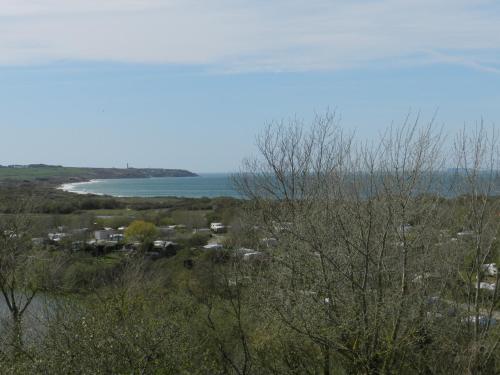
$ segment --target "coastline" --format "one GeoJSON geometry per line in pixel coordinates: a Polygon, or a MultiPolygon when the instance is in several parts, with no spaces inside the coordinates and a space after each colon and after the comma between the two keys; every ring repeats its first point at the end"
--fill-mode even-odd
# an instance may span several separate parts
{"type": "Polygon", "coordinates": [[[56,189],[62,191],[82,195],[86,195],[107,196],[119,198],[127,198],[138,197],[142,198],[155,197],[210,198],[217,197],[229,197],[240,198],[240,194],[236,192],[230,182],[229,178],[230,174],[222,173],[211,173],[202,175],[190,176],[191,178],[164,177],[104,179],[93,179],[85,181],[66,182],[58,185],[56,189]]]}
{"type": "MultiPolygon", "coordinates": [[[[168,178],[187,178],[200,177],[200,175],[195,173],[183,170],[179,170],[188,173],[184,175],[174,175],[170,176],[156,175],[123,176],[115,177],[87,178],[77,178],[73,177],[69,180],[73,182],[68,182],[68,180],[63,180],[53,186],[56,190],[83,195],[95,195],[104,196],[108,194],[95,192],[91,192],[83,190],[78,190],[78,186],[104,182],[105,181],[119,180],[138,179],[144,180],[145,179],[168,178]]],[[[118,195],[111,195],[117,197],[122,197],[124,196],[118,195]]]]}
{"type": "Polygon", "coordinates": [[[99,193],[93,193],[81,190],[77,190],[76,188],[80,185],[85,185],[89,184],[98,183],[103,181],[106,179],[90,179],[92,180],[78,182],[64,183],[56,187],[56,190],[60,190],[65,192],[77,194],[82,195],[98,195],[102,196],[105,194],[99,193]]]}

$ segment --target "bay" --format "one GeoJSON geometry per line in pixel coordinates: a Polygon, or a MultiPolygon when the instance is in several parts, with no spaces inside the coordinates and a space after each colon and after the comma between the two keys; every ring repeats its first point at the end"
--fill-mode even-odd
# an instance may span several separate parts
{"type": "Polygon", "coordinates": [[[178,197],[197,198],[206,197],[210,198],[219,197],[229,197],[240,198],[241,196],[234,188],[231,181],[230,174],[224,173],[212,173],[208,174],[201,174],[196,177],[173,177],[118,179],[112,179],[94,180],[89,182],[65,184],[60,187],[60,189],[70,192],[81,194],[89,194],[106,195],[120,197],[178,197]]]}

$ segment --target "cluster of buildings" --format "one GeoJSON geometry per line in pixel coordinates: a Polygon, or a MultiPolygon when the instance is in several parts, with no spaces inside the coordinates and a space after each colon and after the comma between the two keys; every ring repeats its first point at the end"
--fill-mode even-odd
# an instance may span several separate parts
{"type": "MultiPolygon", "coordinates": [[[[51,245],[61,247],[63,246],[74,251],[86,250],[90,250],[98,248],[104,248],[115,250],[127,251],[139,248],[141,244],[137,242],[133,243],[127,242],[125,236],[126,227],[122,227],[116,228],[106,227],[96,230],[90,230],[89,228],[69,229],[63,226],[59,226],[49,233],[44,237],[31,238],[34,246],[42,246],[51,245]]],[[[154,257],[164,255],[175,255],[176,243],[172,241],[176,236],[178,232],[186,229],[186,226],[182,224],[175,225],[163,226],[158,228],[158,238],[152,243],[152,247],[147,254],[154,257]]],[[[193,234],[206,234],[215,235],[227,232],[229,227],[221,223],[212,223],[209,228],[199,228],[193,230],[193,234]]],[[[206,249],[223,249],[222,244],[212,242],[205,246],[206,249]]]]}
{"type": "MultiPolygon", "coordinates": [[[[72,229],[70,230],[65,227],[61,226],[49,233],[44,237],[40,237],[32,238],[33,245],[38,246],[54,245],[55,246],[63,246],[74,251],[87,250],[96,250],[103,249],[127,251],[139,248],[140,243],[130,243],[126,241],[125,234],[126,227],[113,228],[107,227],[93,231],[88,228],[72,229]]],[[[166,253],[171,253],[176,254],[173,250],[176,244],[171,241],[164,240],[164,238],[171,238],[175,233],[175,226],[159,228],[159,238],[153,244],[154,250],[160,255],[166,253]]]]}
{"type": "MultiPolygon", "coordinates": [[[[237,256],[244,260],[255,260],[259,259],[261,260],[265,258],[265,254],[261,251],[249,248],[241,247],[233,251],[233,255],[237,256]]],[[[275,238],[262,238],[259,242],[258,249],[263,248],[265,249],[275,247],[278,245],[278,240],[275,238]]],[[[216,237],[209,241],[202,249],[209,250],[219,250],[224,249],[224,244],[217,240],[220,239],[216,237]]],[[[219,234],[224,233],[230,228],[220,223],[211,223],[210,227],[210,231],[214,234],[219,234]]]]}

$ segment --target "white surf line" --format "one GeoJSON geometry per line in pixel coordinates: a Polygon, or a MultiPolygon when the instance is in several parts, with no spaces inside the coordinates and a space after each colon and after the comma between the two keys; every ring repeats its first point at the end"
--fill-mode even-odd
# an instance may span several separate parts
{"type": "Polygon", "coordinates": [[[96,193],[80,190],[78,190],[78,186],[86,184],[85,185],[97,183],[103,181],[102,179],[94,179],[86,182],[68,183],[66,183],[61,185],[56,189],[61,190],[67,192],[83,195],[106,195],[101,193],[96,193]]]}

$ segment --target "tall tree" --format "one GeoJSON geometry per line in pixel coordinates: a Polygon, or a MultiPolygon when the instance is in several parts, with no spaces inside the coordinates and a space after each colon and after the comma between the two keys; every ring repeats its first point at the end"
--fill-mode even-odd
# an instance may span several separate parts
{"type": "Polygon", "coordinates": [[[40,289],[36,279],[35,271],[43,262],[39,254],[33,251],[32,234],[34,225],[31,216],[33,209],[33,200],[29,198],[19,198],[13,206],[15,210],[10,214],[2,216],[0,223],[0,291],[11,317],[11,336],[9,343],[17,354],[23,351],[23,319],[27,311],[40,289]]]}
{"type": "MultiPolygon", "coordinates": [[[[273,260],[270,272],[262,274],[260,281],[270,319],[278,317],[283,327],[299,334],[322,353],[322,373],[331,374],[335,366],[353,373],[401,373],[442,372],[454,369],[459,372],[484,369],[483,364],[471,368],[466,353],[474,347],[489,353],[498,347],[498,330],[481,323],[481,309],[476,302],[474,324],[478,333],[473,336],[463,333],[471,318],[463,300],[464,290],[472,286],[459,282],[464,259],[470,255],[471,248],[450,235],[450,219],[464,209],[462,201],[449,197],[450,178],[446,171],[446,155],[442,147],[442,136],[429,124],[423,127],[407,118],[400,128],[392,128],[372,144],[359,144],[343,132],[332,113],[317,117],[309,129],[299,122],[272,124],[258,139],[259,157],[246,161],[235,182],[249,200],[253,221],[249,225],[260,228],[262,236],[276,238],[280,246],[268,252],[273,260]],[[464,355],[456,357],[457,344],[464,355]]],[[[475,221],[475,234],[487,227],[488,237],[476,238],[476,249],[475,274],[480,269],[497,230],[493,206],[483,210],[493,191],[491,184],[498,182],[487,175],[490,189],[477,194],[465,209],[475,221]]],[[[465,138],[484,151],[482,137],[465,138]]],[[[497,300],[496,292],[491,296],[490,313],[497,300]]],[[[478,186],[479,180],[474,180],[468,187],[478,186]]],[[[498,155],[489,152],[491,160],[498,155]]]]}

